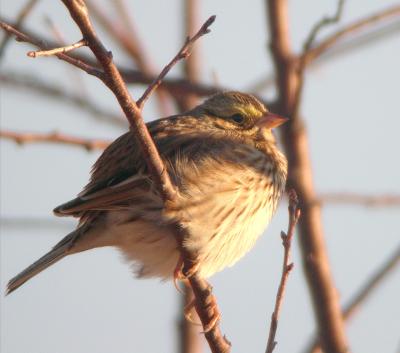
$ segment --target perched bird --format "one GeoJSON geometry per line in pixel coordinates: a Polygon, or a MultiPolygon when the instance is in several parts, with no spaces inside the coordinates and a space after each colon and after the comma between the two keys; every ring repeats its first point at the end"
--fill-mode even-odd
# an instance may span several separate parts
{"type": "Polygon", "coordinates": [[[78,197],[54,209],[57,216],[72,216],[80,218],[77,229],[68,234],[46,254],[11,280],[8,285],[9,294],[32,277],[68,255],[103,246],[114,246],[120,249],[127,261],[131,263],[138,277],[159,277],[163,279],[173,278],[180,265],[180,255],[172,225],[178,223],[188,231],[183,245],[195,254],[199,276],[206,278],[234,263],[250,250],[269,222],[275,211],[280,197],[285,187],[287,172],[287,160],[278,149],[271,129],[284,123],[287,119],[269,112],[265,106],[252,95],[236,92],[222,92],[211,97],[202,104],[183,114],[155,120],[147,125],[177,192],[176,200],[165,204],[151,180],[134,134],[128,132],[116,139],[102,154],[94,165],[90,181],[78,197]]]}

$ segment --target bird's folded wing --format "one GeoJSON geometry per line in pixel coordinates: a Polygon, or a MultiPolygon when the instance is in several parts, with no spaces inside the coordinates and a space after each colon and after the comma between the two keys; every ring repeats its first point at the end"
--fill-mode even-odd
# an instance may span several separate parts
{"type": "Polygon", "coordinates": [[[115,210],[125,208],[130,204],[141,201],[145,198],[149,197],[150,184],[145,176],[139,176],[135,175],[117,184],[108,186],[93,193],[83,194],[72,200],[61,205],[54,209],[54,213],[59,216],[80,216],[83,212],[90,211],[115,210]]]}

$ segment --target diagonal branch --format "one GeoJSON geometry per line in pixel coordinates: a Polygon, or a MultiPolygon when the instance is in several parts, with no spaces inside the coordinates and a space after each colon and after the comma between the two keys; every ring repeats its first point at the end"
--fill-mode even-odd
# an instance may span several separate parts
{"type": "MultiPolygon", "coordinates": [[[[346,320],[350,319],[360,307],[374,292],[374,291],[383,281],[400,263],[400,246],[398,246],[396,250],[386,260],[374,273],[371,277],[369,277],[365,283],[361,286],[353,297],[343,308],[343,315],[346,320]]],[[[318,340],[315,336],[311,342],[308,346],[304,351],[304,353],[317,353],[321,352],[318,340]]]]}
{"type": "MultiPolygon", "coordinates": [[[[28,0],[28,1],[25,5],[21,10],[15,22],[15,27],[18,28],[21,26],[25,19],[31,12],[36,4],[37,4],[38,0],[28,0]]],[[[0,58],[1,58],[5,51],[5,49],[11,37],[11,33],[6,33],[2,40],[0,44],[0,58]]]]}
{"type": "MultiPolygon", "coordinates": [[[[328,16],[323,18],[317,22],[311,30],[310,33],[303,46],[303,53],[307,53],[313,45],[316,38],[320,31],[327,26],[335,24],[340,21],[343,11],[345,0],[338,0],[337,5],[336,13],[332,16],[328,16]]],[[[299,78],[299,82],[293,108],[293,116],[298,116],[301,101],[305,84],[305,78],[304,73],[306,66],[306,59],[305,55],[300,55],[298,62],[298,71],[297,75],[299,78]]]]}
{"type": "MultiPolygon", "coordinates": [[[[34,45],[43,50],[50,50],[51,48],[43,41],[37,38],[33,38],[28,35],[21,32],[12,26],[8,24],[3,21],[0,21],[0,28],[11,34],[16,36],[16,40],[18,41],[30,43],[34,45]]],[[[103,73],[99,70],[80,59],[72,57],[67,54],[63,53],[57,53],[56,56],[60,59],[64,60],[72,65],[77,67],[89,74],[97,77],[102,79],[103,73]]]]}
{"type": "Polygon", "coordinates": [[[141,108],[151,94],[160,86],[163,79],[177,62],[182,59],[186,59],[190,55],[190,51],[195,41],[205,34],[209,33],[209,28],[215,20],[216,16],[211,16],[202,26],[196,34],[192,37],[188,37],[182,47],[176,55],[164,68],[159,75],[146,90],[143,94],[141,98],[137,102],[138,106],[141,108]]]}
{"type": "Polygon", "coordinates": [[[312,47],[303,54],[303,59],[307,65],[316,59],[323,54],[341,40],[356,32],[361,30],[391,19],[400,17],[400,6],[397,5],[380,12],[364,18],[358,20],[335,33],[329,36],[324,40],[312,47]]]}
{"type": "Polygon", "coordinates": [[[291,263],[291,245],[296,225],[300,217],[301,212],[298,203],[296,192],[292,189],[288,194],[289,198],[289,205],[288,209],[289,213],[289,221],[287,233],[281,231],[282,244],[284,248],[284,254],[281,278],[276,297],[275,305],[273,313],[271,317],[271,321],[266,349],[266,353],[272,353],[277,343],[275,339],[278,324],[278,320],[280,313],[287,282],[290,273],[293,268],[293,263],[291,263]]]}
{"type": "Polygon", "coordinates": [[[333,24],[335,24],[339,22],[342,15],[344,6],[345,0],[338,0],[336,12],[333,16],[330,16],[324,17],[315,24],[311,30],[309,35],[305,42],[304,47],[304,52],[307,52],[311,47],[314,43],[317,36],[323,28],[333,24]]]}
{"type": "Polygon", "coordinates": [[[0,130],[0,138],[12,140],[21,145],[28,143],[48,142],[50,143],[61,144],[84,147],[86,150],[90,151],[98,149],[102,150],[106,148],[110,143],[110,141],[93,139],[86,139],[64,134],[58,132],[46,133],[25,133],[17,132],[6,130],[0,130]]]}

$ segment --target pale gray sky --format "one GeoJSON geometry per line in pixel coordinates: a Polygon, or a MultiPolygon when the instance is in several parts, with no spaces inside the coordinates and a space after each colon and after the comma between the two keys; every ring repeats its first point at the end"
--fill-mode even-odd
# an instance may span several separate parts
{"type": "MultiPolygon", "coordinates": [[[[178,295],[172,283],[160,283],[156,280],[136,280],[114,250],[103,249],[69,257],[41,274],[7,298],[1,295],[1,352],[13,353],[160,352],[176,352],[176,334],[178,295]]],[[[371,193],[400,193],[400,166],[398,162],[400,119],[398,106],[400,41],[397,33],[369,46],[322,64],[308,74],[303,109],[309,132],[316,187],[318,191],[349,191],[371,193]]],[[[1,211],[3,219],[18,218],[52,218],[51,210],[57,205],[74,197],[87,181],[90,168],[98,155],[76,148],[53,145],[29,145],[21,147],[1,140],[1,211]]],[[[282,251],[279,233],[287,224],[286,204],[283,203],[269,228],[251,253],[235,266],[220,273],[211,279],[222,313],[222,330],[233,343],[232,352],[263,352],[280,272],[282,251]]],[[[271,72],[271,59],[266,51],[267,39],[264,3],[260,1],[207,1],[202,4],[202,20],[213,14],[218,15],[212,32],[201,40],[204,82],[212,82],[214,72],[221,85],[243,90],[271,72]]],[[[326,238],[333,271],[342,302],[346,301],[399,243],[399,208],[378,209],[349,206],[325,206],[323,216],[326,238]]],[[[82,136],[115,138],[123,131],[100,122],[74,108],[2,87],[1,93],[1,128],[47,132],[55,130],[82,136]]],[[[400,296],[399,272],[398,268],[348,325],[348,335],[354,353],[395,352],[399,347],[400,308],[397,301],[400,296]]],[[[48,226],[20,225],[3,221],[1,228],[1,292],[11,277],[38,258],[75,226],[73,221],[53,218],[54,222],[48,226]]],[[[131,1],[134,20],[155,64],[160,67],[172,57],[181,44],[182,7],[179,1],[131,1]]],[[[301,268],[300,254],[296,243],[293,256],[295,268],[290,278],[277,335],[277,352],[300,352],[315,327],[308,294],[301,268]]],[[[29,59],[25,54],[32,46],[11,42],[2,70],[29,71],[76,90],[79,83],[68,65],[54,58],[29,59]]],[[[290,2],[293,45],[299,49],[312,24],[323,15],[333,12],[335,1],[294,1],[290,2]]],[[[46,34],[44,16],[51,17],[68,40],[73,42],[81,38],[60,1],[42,0],[29,19],[29,27],[46,34]]],[[[347,0],[343,24],[398,2],[371,0],[347,0]]],[[[118,112],[116,101],[101,83],[84,74],[84,81],[91,97],[100,105],[118,112]]],[[[25,1],[2,0],[1,13],[11,19],[25,1]]],[[[129,61],[110,40],[105,40],[117,62],[128,65],[129,61]]],[[[145,110],[146,118],[150,120],[158,114],[152,100],[145,110]]],[[[136,98],[142,93],[139,87],[131,90],[136,98]]]]}

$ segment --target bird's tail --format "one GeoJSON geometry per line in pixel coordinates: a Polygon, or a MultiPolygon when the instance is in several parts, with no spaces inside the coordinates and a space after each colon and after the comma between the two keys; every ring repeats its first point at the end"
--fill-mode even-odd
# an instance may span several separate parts
{"type": "Polygon", "coordinates": [[[20,273],[13,278],[8,282],[6,295],[11,293],[22,285],[27,281],[41,272],[53,264],[57,262],[69,254],[70,254],[70,250],[80,233],[80,228],[70,233],[66,236],[47,253],[20,273]]]}

